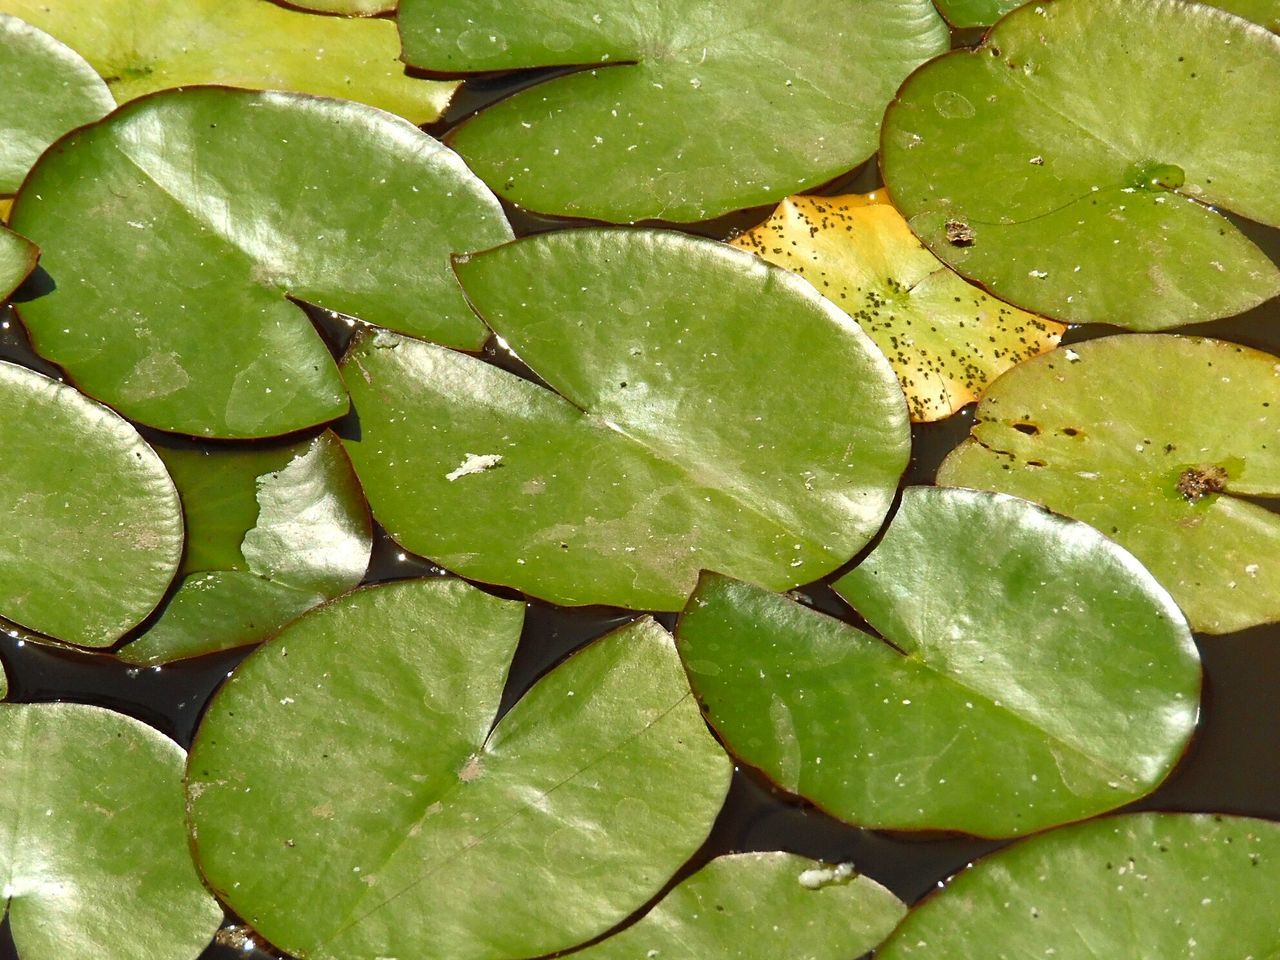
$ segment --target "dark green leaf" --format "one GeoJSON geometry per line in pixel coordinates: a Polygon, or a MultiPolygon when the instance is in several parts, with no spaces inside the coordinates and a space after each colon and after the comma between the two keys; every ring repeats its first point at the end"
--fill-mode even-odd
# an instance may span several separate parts
{"type": "Polygon", "coordinates": [[[1280,270],[1215,208],[1280,226],[1280,137],[1280,37],[1219,10],[1181,0],[1048,0],[1025,5],[999,22],[977,49],[951,52],[912,75],[886,115],[882,151],[883,174],[895,203],[936,255],[1001,297],[1035,312],[1073,322],[1105,322],[1148,331],[1237,314],[1280,293],[1280,270]]]}
{"type": "Polygon", "coordinates": [[[311,606],[355,587],[364,576],[372,547],[371,521],[356,477],[337,437],[328,431],[311,441],[245,449],[160,449],[182,499],[189,536],[182,572],[187,577],[156,623],[119,653],[129,662],[152,664],[257,642],[311,606]]]}
{"type": "Polygon", "coordinates": [[[17,952],[23,960],[193,960],[201,954],[223,917],[221,908],[203,887],[190,858],[185,827],[182,780],[183,752],[174,742],[140,722],[106,710],[79,704],[0,704],[0,818],[7,826],[0,838],[0,872],[4,878],[2,895],[17,952]]]}
{"type": "Polygon", "coordinates": [[[1243,497],[1280,497],[1280,358],[1223,341],[1165,335],[1112,337],[1085,343],[1019,367],[996,383],[977,409],[972,437],[951,453],[939,471],[938,483],[1009,492],[1092,524],[1134,552],[1174,596],[1196,629],[1220,634],[1280,619],[1280,515],[1243,497]]]}
{"type": "Polygon", "coordinates": [[[419,125],[438,119],[458,84],[407,77],[400,61],[394,24],[376,19],[351,20],[314,15],[262,0],[0,0],[0,10],[22,17],[77,50],[105,79],[121,103],[162,89],[205,84],[293,91],[353,100],[396,113],[419,125]]]}
{"type": "Polygon", "coordinates": [[[716,575],[705,576],[679,624],[681,652],[705,711],[731,751],[790,791],[853,823],[877,828],[958,830],[985,836],[1014,836],[1115,808],[1154,790],[1180,758],[1197,720],[1200,666],[1189,629],[1170,598],[1132,556],[1085,524],[1055,516],[1026,501],[970,491],[910,488],[876,551],[835,585],[888,643],[776,594],[716,575]]]}
{"type": "Polygon", "coordinates": [[[472,357],[382,333],[362,338],[343,361],[343,372],[359,415],[360,439],[347,445],[376,516],[399,543],[464,576],[504,584],[562,604],[608,603],[643,609],[679,609],[704,566],[785,588],[817,578],[845,562],[877,532],[908,456],[909,438],[904,398],[886,361],[855,323],[795,276],[725,245],[668,232],[583,229],[532,237],[471,258],[456,267],[475,309],[558,394],[472,357]]]}
{"type": "Polygon", "coordinates": [[[114,108],[115,103],[106,86],[90,65],[74,51],[46,33],[15,17],[0,13],[0,133],[0,194],[13,194],[37,158],[54,140],[73,128],[98,119],[114,108]]]}
{"type": "Polygon", "coordinates": [[[1209,815],[1145,813],[1102,819],[1033,838],[1002,851],[961,872],[943,891],[922,902],[876,955],[881,960],[979,960],[1050,957],[1059,960],[1137,957],[1176,960],[1206,958],[1274,958],[1280,953],[1280,824],[1255,819],[1209,815]]]}
{"type": "Polygon", "coordinates": [[[458,580],[412,580],[361,590],[305,615],[247,659],[217,696],[201,725],[188,769],[191,818],[199,862],[207,879],[229,905],[275,945],[311,960],[366,960],[446,954],[454,960],[530,957],[570,947],[608,930],[646,902],[704,840],[725,795],[732,767],[699,717],[669,635],[650,620],[641,620],[592,644],[546,675],[495,726],[493,719],[521,627],[522,605],[493,598],[458,580]]]}
{"type": "Polygon", "coordinates": [[[0,361],[0,516],[0,617],[66,642],[96,647],[109,646],[152,611],[163,596],[178,567],[182,551],[183,527],[178,497],[164,465],[133,427],[108,409],[86,398],[71,387],[17,365],[0,361]]]}
{"type": "Polygon", "coordinates": [[[891,933],[907,909],[893,894],[869,878],[855,874],[851,864],[829,866],[789,853],[745,853],[718,857],[674,888],[640,920],[616,935],[572,955],[577,960],[639,960],[643,958],[696,958],[700,960],[731,960],[797,958],[808,960],[844,960],[867,953],[891,933]]]}
{"type": "Polygon", "coordinates": [[[497,201],[451,152],[404,121],[361,105],[288,94],[202,88],[160,94],[121,108],[103,121],[74,133],[48,152],[32,172],[12,211],[12,225],[39,244],[55,290],[20,307],[38,351],[65,367],[82,388],[145,424],[194,435],[247,437],[275,435],[336,418],[347,410],[347,398],[325,345],[293,298],[460,347],[478,348],[486,333],[467,306],[449,267],[450,253],[491,246],[511,236],[497,201]]]}
{"type": "Polygon", "coordinates": [[[556,65],[594,66],[538,85],[481,112],[454,133],[452,142],[485,181],[514,202],[533,210],[621,222],[647,218],[692,221],[780,198],[820,184],[861,163],[872,154],[884,106],[911,69],[948,47],[947,30],[928,0],[866,0],[842,6],[834,21],[830,5],[819,0],[651,0],[613,5],[583,0],[402,0],[399,19],[407,63],[434,71],[457,73],[556,65]]]}

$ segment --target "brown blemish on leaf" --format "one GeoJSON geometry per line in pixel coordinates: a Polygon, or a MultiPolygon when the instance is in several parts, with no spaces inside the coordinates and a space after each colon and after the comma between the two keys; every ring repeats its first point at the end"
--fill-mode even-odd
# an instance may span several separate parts
{"type": "Polygon", "coordinates": [[[472,755],[458,773],[458,779],[464,783],[469,783],[477,779],[483,773],[483,768],[481,758],[477,755],[472,755]]]}
{"type": "Polygon", "coordinates": [[[947,239],[953,246],[966,247],[972,246],[975,241],[975,233],[969,225],[959,220],[950,219],[945,222],[945,230],[947,239]]]}
{"type": "Polygon", "coordinates": [[[1200,465],[1183,470],[1176,484],[1179,494],[1191,503],[1197,503],[1207,495],[1222,492],[1225,488],[1228,477],[1225,469],[1217,465],[1200,465]]]}

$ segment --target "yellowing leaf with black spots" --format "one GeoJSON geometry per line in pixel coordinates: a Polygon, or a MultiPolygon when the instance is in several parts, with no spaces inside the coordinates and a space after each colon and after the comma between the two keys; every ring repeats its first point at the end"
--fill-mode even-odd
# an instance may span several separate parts
{"type": "Polygon", "coordinates": [[[943,419],[979,397],[993,379],[1020,362],[1054,349],[1066,327],[1010,306],[967,283],[933,255],[919,241],[882,191],[869,194],[835,197],[797,196],[784,200],[767,221],[732,242],[800,275],[859,322],[888,358],[908,398],[911,419],[917,423],[943,419]]]}

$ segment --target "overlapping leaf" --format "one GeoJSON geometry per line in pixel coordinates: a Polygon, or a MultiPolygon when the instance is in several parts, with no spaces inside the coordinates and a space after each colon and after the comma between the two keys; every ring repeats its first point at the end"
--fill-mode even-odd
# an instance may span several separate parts
{"type": "Polygon", "coordinates": [[[597,944],[572,954],[580,960],[635,960],[639,958],[695,957],[699,960],[740,960],[747,957],[771,958],[786,957],[810,960],[843,960],[866,953],[886,938],[907,910],[893,894],[869,878],[856,874],[850,864],[827,866],[804,857],[783,853],[745,853],[716,858],[674,888],[639,921],[597,944]]]}
{"type": "Polygon", "coordinates": [[[979,397],[991,380],[1017,363],[1055,347],[1064,327],[1007,305],[960,279],[925,248],[882,193],[836,197],[797,196],[785,200],[764,223],[734,240],[734,244],[805,277],[812,285],[856,319],[890,360],[905,392],[914,422],[943,419],[979,397]]]}
{"type": "Polygon", "coordinates": [[[1216,208],[1280,226],[1280,185],[1272,174],[1280,160],[1280,36],[1210,7],[1178,0],[1049,0],[1025,5],[999,22],[977,49],[948,53],[911,76],[886,114],[882,148],[882,171],[894,202],[935,254],[997,295],[1038,313],[1073,322],[1101,321],[1139,330],[1159,329],[1236,314],[1280,293],[1280,270],[1216,208]]]}
{"type": "Polygon", "coordinates": [[[972,436],[953,452],[939,470],[938,483],[1004,491],[1041,502],[1054,510],[1088,522],[1132,550],[1173,595],[1196,629],[1219,634],[1280,619],[1280,515],[1246,498],[1280,498],[1280,358],[1223,341],[1165,335],[1112,337],[1085,343],[1021,366],[994,385],[978,408],[972,436]]]}
{"type": "Polygon", "coordinates": [[[324,13],[357,16],[369,16],[394,10],[396,6],[396,0],[292,0],[288,5],[301,9],[324,13]]]}
{"type": "Polygon", "coordinates": [[[52,290],[20,307],[38,352],[62,365],[83,389],[146,425],[195,435],[241,437],[272,436],[336,418],[349,408],[339,375],[322,340],[295,299],[461,347],[478,347],[485,329],[468,309],[448,264],[452,253],[491,246],[511,236],[497,201],[452,152],[402,120],[358,104],[284,94],[201,88],[161,94],[121,108],[101,122],[76,132],[46,153],[29,178],[13,209],[12,225],[40,245],[52,290]]]}
{"type": "Polygon", "coordinates": [[[23,237],[0,225],[0,302],[6,301],[13,292],[34,269],[38,259],[38,249],[23,237]]]}
{"type": "Polygon", "coordinates": [[[399,17],[406,62],[435,71],[458,73],[559,65],[594,67],[535,86],[482,112],[454,132],[452,142],[485,181],[518,205],[543,212],[627,222],[649,217],[688,222],[775,200],[837,176],[872,155],[884,106],[911,69],[947,48],[947,31],[927,0],[866,0],[843,7],[834,23],[829,5],[813,0],[779,4],[770,0],[653,0],[617,5],[578,0],[402,0],[399,17]]]}
{"type": "Polygon", "coordinates": [[[204,889],[191,860],[185,826],[182,780],[183,752],[177,745],[146,725],[110,711],[79,704],[1,704],[0,715],[0,818],[7,826],[0,838],[0,874],[4,875],[3,898],[13,939],[22,960],[192,960],[201,954],[222,919],[222,909],[204,889]]]}
{"type": "Polygon", "coordinates": [[[231,907],[277,946],[313,960],[358,960],[446,952],[455,959],[531,957],[570,947],[608,930],[646,902],[704,840],[725,795],[732,767],[698,715],[669,635],[650,620],[641,620],[588,646],[539,681],[494,727],[493,718],[521,627],[522,605],[495,599],[457,580],[415,580],[361,590],[304,616],[246,660],[213,702],[199,732],[187,772],[193,833],[203,874],[231,907]]]}
{"type": "Polygon", "coordinates": [[[164,465],[132,426],[108,409],[88,399],[71,387],[17,365],[0,361],[0,511],[6,519],[0,527],[0,616],[46,635],[83,646],[107,647],[151,612],[163,596],[179,565],[184,529],[178,497],[164,465]]]}
{"type": "Polygon", "coordinates": [[[437,119],[447,106],[457,83],[407,77],[399,58],[395,26],[386,20],[325,17],[261,0],[0,0],[0,11],[16,15],[46,31],[80,53],[106,81],[121,103],[162,89],[203,84],[218,84],[256,89],[286,90],[354,100],[396,113],[419,125],[437,119]]]}
{"type": "Polygon", "coordinates": [[[1181,756],[1196,722],[1200,678],[1199,661],[1189,630],[1173,602],[1131,555],[1084,524],[1054,516],[1025,501],[970,491],[910,488],[876,551],[835,585],[888,643],[769,591],[716,575],[705,575],[677,627],[681,653],[708,717],[731,751],[785,788],[854,823],[878,828],[958,830],[985,836],[1019,835],[1114,808],[1154,790],[1181,756]]]}
{"type": "Polygon", "coordinates": [[[199,655],[259,641],[311,607],[356,586],[365,574],[371,551],[371,522],[358,483],[337,437],[327,431],[312,441],[240,450],[160,449],[182,499],[188,532],[182,584],[154,625],[119,652],[122,660],[150,664],[199,655]]]}
{"type": "Polygon", "coordinates": [[[908,422],[901,392],[884,357],[850,319],[795,276],[724,245],[666,231],[581,230],[539,235],[473,257],[456,267],[469,298],[486,321],[557,393],[461,353],[380,333],[360,339],[342,363],[360,423],[359,438],[346,443],[376,517],[398,542],[453,571],[565,604],[608,603],[642,609],[679,609],[703,567],[721,569],[783,589],[817,578],[843,563],[868,541],[881,524],[908,456],[908,422]]]}
{"type": "MultiPolygon", "coordinates": [[[[948,21],[955,26],[965,28],[989,26],[1007,13],[1024,4],[1028,0],[935,0],[939,10],[948,21]]],[[[1280,0],[1219,0],[1205,5],[1216,7],[1254,21],[1275,31],[1280,25],[1280,0]]]]}
{"type": "Polygon", "coordinates": [[[73,128],[98,119],[114,108],[115,103],[105,84],[89,64],[75,52],[46,33],[15,17],[0,13],[0,133],[0,194],[13,194],[38,156],[56,139],[73,128]]]}
{"type": "Polygon", "coordinates": [[[881,960],[945,958],[949,960],[987,960],[992,957],[1052,957],[1058,960],[1095,960],[1100,957],[1158,957],[1163,958],[1274,957],[1280,950],[1280,824],[1242,817],[1147,813],[1102,819],[1046,834],[1001,851],[961,872],[947,887],[918,906],[876,955],[881,960]]]}

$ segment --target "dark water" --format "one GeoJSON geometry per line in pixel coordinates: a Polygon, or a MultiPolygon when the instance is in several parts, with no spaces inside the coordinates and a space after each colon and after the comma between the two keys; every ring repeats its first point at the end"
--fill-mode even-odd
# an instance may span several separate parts
{"type": "MultiPolygon", "coordinates": [[[[1186,757],[1159,791],[1128,809],[1226,812],[1280,819],[1280,624],[1225,636],[1197,637],[1206,676],[1200,728],[1186,757]]],[[[723,852],[783,849],[835,862],[849,861],[912,903],[962,866],[1004,843],[957,837],[924,838],[888,835],[849,827],[803,804],[779,795],[751,775],[740,771],[710,839],[689,868],[723,852]]],[[[211,694],[247,652],[235,651],[159,668],[132,668],[109,657],[59,649],[0,633],[0,655],[10,679],[10,700],[18,702],[78,701],[106,706],[150,723],[187,747],[211,694]]],[[[504,709],[569,652],[636,615],[605,607],[571,610],[531,602],[504,700],[504,709]]],[[[942,458],[969,432],[970,407],[945,422],[913,428],[913,458],[903,484],[930,483],[942,458]]],[[[1280,355],[1280,300],[1239,317],[1179,330],[1236,341],[1280,355]]],[[[498,77],[469,81],[444,119],[428,130],[439,136],[463,117],[530,81],[498,77]]],[[[427,561],[408,556],[379,531],[367,582],[444,573],[427,561]]],[[[33,355],[19,324],[7,312],[0,317],[0,356],[56,375],[58,370],[33,355]]],[[[758,208],[683,229],[723,240],[763,220],[769,208],[758,208]]],[[[821,189],[822,193],[864,192],[880,185],[873,161],[821,189]]],[[[573,225],[508,209],[518,235],[573,225]]],[[[1280,259],[1280,231],[1236,222],[1275,259],[1280,259]]],[[[200,960],[264,960],[270,953],[214,945],[200,960]]],[[[847,618],[848,609],[831,602],[830,591],[821,582],[805,589],[816,604],[847,618]]],[[[341,349],[345,324],[315,320],[337,351],[341,349]]],[[[1116,332],[1106,327],[1078,327],[1067,333],[1067,343],[1116,332]]],[[[5,923],[0,928],[0,960],[18,960],[5,923]]],[[[671,616],[659,617],[670,628],[671,616]]]]}

